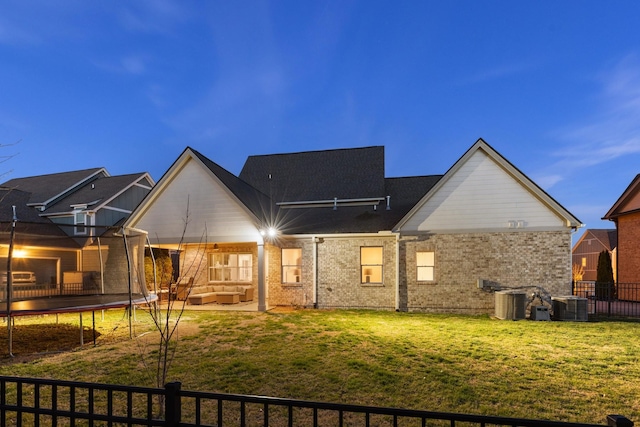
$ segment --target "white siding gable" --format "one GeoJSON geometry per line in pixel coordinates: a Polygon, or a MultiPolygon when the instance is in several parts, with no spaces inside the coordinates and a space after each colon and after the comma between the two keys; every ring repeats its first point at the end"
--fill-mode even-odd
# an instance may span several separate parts
{"type": "Polygon", "coordinates": [[[206,242],[236,242],[261,240],[255,219],[214,175],[200,162],[189,156],[184,163],[168,177],[167,182],[159,182],[162,186],[147,207],[131,226],[148,232],[151,243],[167,244],[206,242]],[[188,216],[186,233],[184,229],[188,216]]]}
{"type": "Polygon", "coordinates": [[[483,150],[475,150],[468,159],[449,175],[445,175],[446,181],[431,194],[423,205],[415,210],[401,228],[403,232],[480,231],[554,230],[566,228],[563,219],[532,193],[530,189],[506,170],[483,150]]]}

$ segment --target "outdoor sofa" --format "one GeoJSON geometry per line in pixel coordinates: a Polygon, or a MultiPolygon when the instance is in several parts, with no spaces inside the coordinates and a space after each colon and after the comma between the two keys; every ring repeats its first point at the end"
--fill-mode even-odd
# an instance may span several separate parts
{"type": "Polygon", "coordinates": [[[195,285],[191,290],[187,298],[188,304],[199,305],[216,302],[223,304],[232,304],[242,302],[252,301],[254,297],[254,288],[250,286],[238,285],[195,285]]]}

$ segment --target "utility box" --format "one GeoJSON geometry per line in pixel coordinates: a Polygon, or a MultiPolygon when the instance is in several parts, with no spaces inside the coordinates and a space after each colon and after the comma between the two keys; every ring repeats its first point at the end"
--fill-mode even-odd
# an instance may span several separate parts
{"type": "Polygon", "coordinates": [[[526,293],[521,291],[509,290],[505,291],[499,291],[495,293],[495,317],[504,320],[518,320],[525,319],[526,303],[526,293]]]}
{"type": "Polygon", "coordinates": [[[549,312],[548,307],[540,305],[536,305],[531,307],[530,315],[530,319],[532,320],[543,321],[548,321],[550,320],[550,316],[549,312]]]}
{"type": "Polygon", "coordinates": [[[575,296],[562,296],[560,297],[552,297],[554,320],[569,321],[588,321],[588,299],[575,296]]]}

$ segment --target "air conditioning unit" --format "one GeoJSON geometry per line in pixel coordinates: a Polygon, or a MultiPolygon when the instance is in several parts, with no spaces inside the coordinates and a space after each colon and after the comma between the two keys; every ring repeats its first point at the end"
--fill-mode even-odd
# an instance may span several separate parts
{"type": "Polygon", "coordinates": [[[553,309],[553,320],[570,321],[588,321],[588,300],[585,298],[574,296],[562,296],[560,297],[552,297],[553,309]]]}
{"type": "Polygon", "coordinates": [[[526,293],[521,291],[508,290],[504,291],[499,291],[495,293],[495,317],[504,320],[518,320],[525,319],[526,303],[526,293]]]}

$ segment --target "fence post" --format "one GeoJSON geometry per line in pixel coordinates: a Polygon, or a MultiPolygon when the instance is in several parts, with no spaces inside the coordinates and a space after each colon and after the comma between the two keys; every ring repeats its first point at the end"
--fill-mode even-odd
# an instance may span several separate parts
{"type": "Polygon", "coordinates": [[[177,427],[181,421],[181,398],[180,394],[181,384],[179,381],[165,384],[165,419],[167,427],[177,427]]]}
{"type": "Polygon", "coordinates": [[[607,422],[609,427],[632,427],[635,425],[632,421],[625,417],[620,415],[608,415],[607,418],[607,422]]]}

